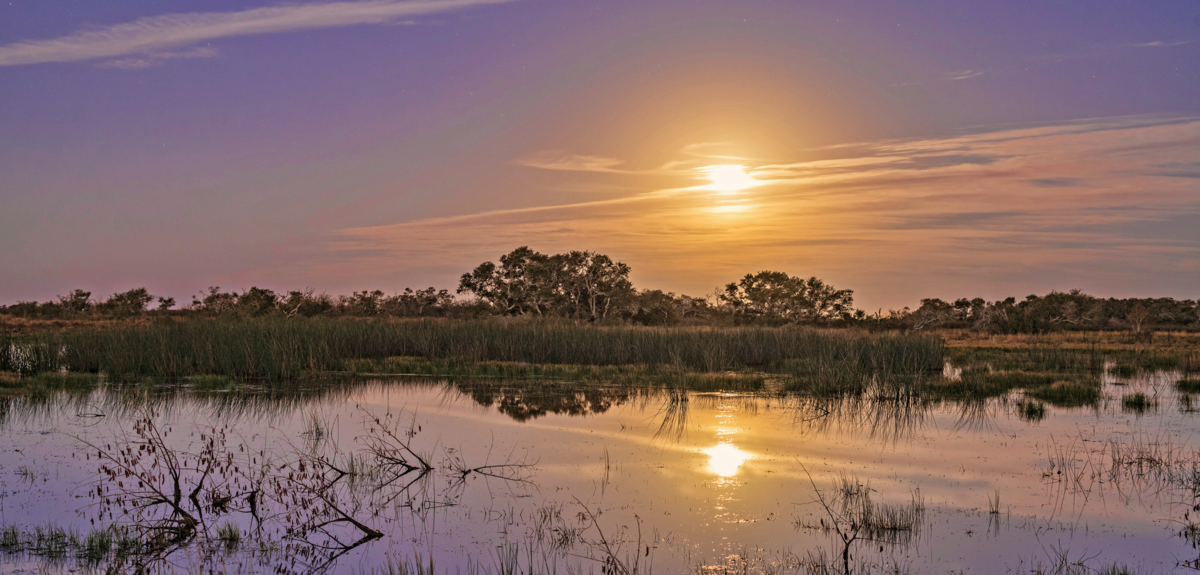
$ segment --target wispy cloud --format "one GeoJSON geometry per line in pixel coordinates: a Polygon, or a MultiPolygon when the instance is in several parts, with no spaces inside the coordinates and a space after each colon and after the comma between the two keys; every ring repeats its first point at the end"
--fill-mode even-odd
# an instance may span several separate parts
{"type": "Polygon", "coordinates": [[[952,80],[965,80],[981,76],[985,73],[983,71],[975,70],[962,70],[964,71],[952,72],[950,76],[952,80]]]}
{"type": "Polygon", "coordinates": [[[184,54],[188,52],[170,52],[180,48],[225,37],[286,32],[368,24],[395,24],[406,18],[456,10],[482,5],[506,3],[514,0],[368,0],[351,2],[324,2],[252,9],[236,12],[184,13],[141,18],[132,22],[81,31],[54,39],[20,41],[0,46],[0,67],[53,62],[71,62],[141,55],[143,60],[133,59],[121,65],[117,59],[112,67],[135,67],[144,62],[150,66],[154,60],[170,59],[164,54],[184,54]]]}
{"type": "MultiPolygon", "coordinates": [[[[750,270],[773,269],[820,276],[856,289],[866,305],[912,304],[936,283],[954,297],[968,293],[1000,298],[1011,291],[1086,288],[1104,291],[1136,290],[1147,273],[1159,279],[1158,288],[1174,292],[1195,281],[1200,242],[1179,215],[1200,213],[1200,190],[1193,179],[1177,176],[1200,165],[1200,119],[1117,118],[984,131],[954,137],[871,142],[807,151],[820,159],[747,167],[764,184],[740,194],[722,195],[696,187],[656,188],[662,176],[646,176],[643,192],[603,201],[488,212],[340,230],[309,271],[319,277],[381,278],[399,268],[414,270],[470,266],[522,244],[546,250],[590,248],[604,251],[633,264],[639,285],[699,293],[750,270]]],[[[618,159],[563,155],[563,180],[590,181],[621,165],[618,159]]]]}
{"type": "Polygon", "coordinates": [[[195,58],[212,58],[219,55],[219,51],[210,47],[197,47],[188,50],[169,52],[162,52],[121,58],[104,61],[98,66],[107,68],[126,69],[138,69],[152,67],[163,64],[165,60],[195,58]]]}
{"type": "Polygon", "coordinates": [[[1122,47],[1150,48],[1161,47],[1170,47],[1190,44],[1196,42],[1193,40],[1186,40],[1182,41],[1155,41],[1122,45],[1122,47]]]}
{"type": "Polygon", "coordinates": [[[535,168],[552,170],[609,173],[628,173],[618,167],[625,162],[619,159],[599,156],[572,154],[551,151],[543,151],[515,161],[519,165],[535,168]]]}

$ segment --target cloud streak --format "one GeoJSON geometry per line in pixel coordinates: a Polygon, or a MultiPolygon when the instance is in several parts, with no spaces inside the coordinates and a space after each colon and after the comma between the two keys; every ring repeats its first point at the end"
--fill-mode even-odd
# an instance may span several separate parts
{"type": "MultiPolygon", "coordinates": [[[[0,67],[57,62],[72,62],[142,55],[146,65],[186,53],[171,50],[226,37],[287,32],[359,25],[381,25],[398,23],[402,19],[469,8],[475,6],[507,3],[515,0],[369,0],[365,1],[314,3],[253,9],[235,12],[185,13],[150,17],[112,26],[81,31],[54,39],[20,41],[0,46],[0,67]]],[[[140,67],[141,61],[134,59],[112,67],[140,67]]]]}
{"type": "MultiPolygon", "coordinates": [[[[638,284],[699,294],[738,275],[766,268],[819,276],[858,289],[867,305],[909,304],[928,294],[932,281],[953,297],[957,290],[1000,297],[1011,291],[1086,288],[1118,294],[1144,288],[1141,277],[1161,278],[1156,288],[1172,293],[1194,283],[1200,244],[1181,215],[1200,214],[1200,190],[1193,179],[1176,177],[1200,164],[1200,119],[1117,118],[997,130],[953,137],[872,142],[809,151],[825,158],[750,167],[763,185],[737,195],[723,195],[695,187],[653,189],[612,200],[490,212],[340,230],[309,270],[319,276],[382,280],[397,271],[467,267],[523,244],[545,251],[587,248],[607,252],[633,265],[638,284]]],[[[560,155],[554,164],[565,179],[601,178],[618,163],[617,159],[560,155]]]]}
{"type": "Polygon", "coordinates": [[[150,54],[113,59],[101,63],[99,67],[122,69],[140,69],[162,65],[166,60],[177,59],[210,58],[219,56],[219,51],[210,47],[198,47],[181,51],[169,52],[161,52],[150,54]]]}

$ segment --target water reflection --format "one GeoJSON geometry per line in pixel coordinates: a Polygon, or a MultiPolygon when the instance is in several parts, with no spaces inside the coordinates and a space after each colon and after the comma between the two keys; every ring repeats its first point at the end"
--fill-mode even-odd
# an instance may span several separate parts
{"type": "MultiPolygon", "coordinates": [[[[381,567],[385,553],[433,558],[448,571],[469,567],[467,556],[512,566],[509,555],[488,559],[500,549],[547,561],[574,561],[594,549],[600,526],[608,538],[633,543],[645,534],[642,548],[663,572],[688,572],[712,558],[745,557],[746,548],[771,558],[777,550],[826,548],[831,538],[830,515],[813,502],[818,488],[829,497],[854,495],[858,512],[872,515],[871,545],[857,544],[857,560],[893,565],[898,557],[911,558],[913,572],[994,571],[1008,558],[1039,553],[1047,535],[1077,526],[1118,525],[1088,531],[1079,546],[1137,540],[1134,559],[1182,555],[1189,544],[1162,529],[1198,500],[1190,490],[1179,500],[1160,495],[1162,482],[1143,480],[1143,468],[1125,464],[1116,479],[1109,470],[1120,443],[1121,462],[1175,461],[1174,487],[1198,458],[1182,448],[1197,429],[1195,419],[1165,408],[1136,419],[1121,412],[1121,397],[1133,384],[1107,390],[1109,408],[1083,412],[1044,406],[1020,407],[1012,397],[972,402],[932,401],[909,395],[824,398],[762,394],[694,393],[547,382],[350,379],[267,389],[242,385],[223,391],[106,386],[94,392],[0,401],[0,480],[10,486],[0,508],[4,521],[75,526],[77,499],[62,497],[92,478],[94,454],[80,453],[71,435],[97,443],[121,436],[142,410],[153,409],[184,443],[211,425],[228,423],[239,439],[229,449],[302,448],[307,462],[318,462],[331,483],[382,510],[363,514],[386,538],[363,546],[332,569],[381,567]],[[391,446],[370,440],[381,437],[364,410],[379,416],[404,409],[404,419],[389,424],[391,446]],[[940,529],[920,531],[927,519],[905,512],[916,508],[916,489],[928,497],[940,529]],[[983,515],[990,492],[1003,493],[1004,514],[983,515]],[[918,533],[931,534],[908,549],[892,548],[918,533]],[[959,564],[944,559],[961,548],[973,549],[959,564]],[[397,462],[396,449],[411,446],[407,465],[397,462]],[[863,487],[836,478],[858,473],[863,487]],[[1035,407],[1042,422],[1035,426],[1026,421],[1035,407]],[[38,481],[20,483],[20,473],[35,474],[38,481]]],[[[1192,396],[1180,395],[1181,409],[1190,409],[1192,396]]],[[[804,571],[797,557],[786,571],[804,571]]],[[[247,564],[246,554],[228,560],[247,564]]]]}
{"type": "Polygon", "coordinates": [[[723,443],[700,451],[709,456],[708,468],[710,472],[722,477],[730,477],[736,474],[743,463],[752,458],[751,454],[744,451],[729,443],[723,443]]]}

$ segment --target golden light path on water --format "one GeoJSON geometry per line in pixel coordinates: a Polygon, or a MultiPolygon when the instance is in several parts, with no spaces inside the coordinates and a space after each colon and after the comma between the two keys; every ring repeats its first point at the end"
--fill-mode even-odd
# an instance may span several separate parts
{"type": "Polygon", "coordinates": [[[700,451],[709,456],[708,469],[715,474],[722,477],[730,477],[736,474],[743,463],[753,456],[729,443],[723,443],[700,451]]]}
{"type": "Polygon", "coordinates": [[[737,447],[734,443],[734,439],[740,428],[737,416],[738,412],[732,405],[722,404],[715,412],[716,425],[714,431],[719,443],[714,446],[699,450],[709,456],[708,468],[710,472],[723,478],[730,478],[737,474],[743,464],[754,457],[752,454],[737,447]]]}

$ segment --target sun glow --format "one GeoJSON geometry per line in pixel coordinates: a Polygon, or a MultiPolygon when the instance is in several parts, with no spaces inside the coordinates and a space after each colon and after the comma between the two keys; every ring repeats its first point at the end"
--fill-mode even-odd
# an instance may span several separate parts
{"type": "Polygon", "coordinates": [[[750,454],[730,444],[726,443],[709,448],[700,450],[710,457],[708,465],[710,471],[721,477],[729,477],[735,475],[742,464],[747,460],[751,458],[750,454]]]}
{"type": "Polygon", "coordinates": [[[747,189],[762,184],[747,173],[744,166],[738,165],[716,165],[699,168],[712,182],[707,188],[726,194],[732,193],[747,189]]]}

